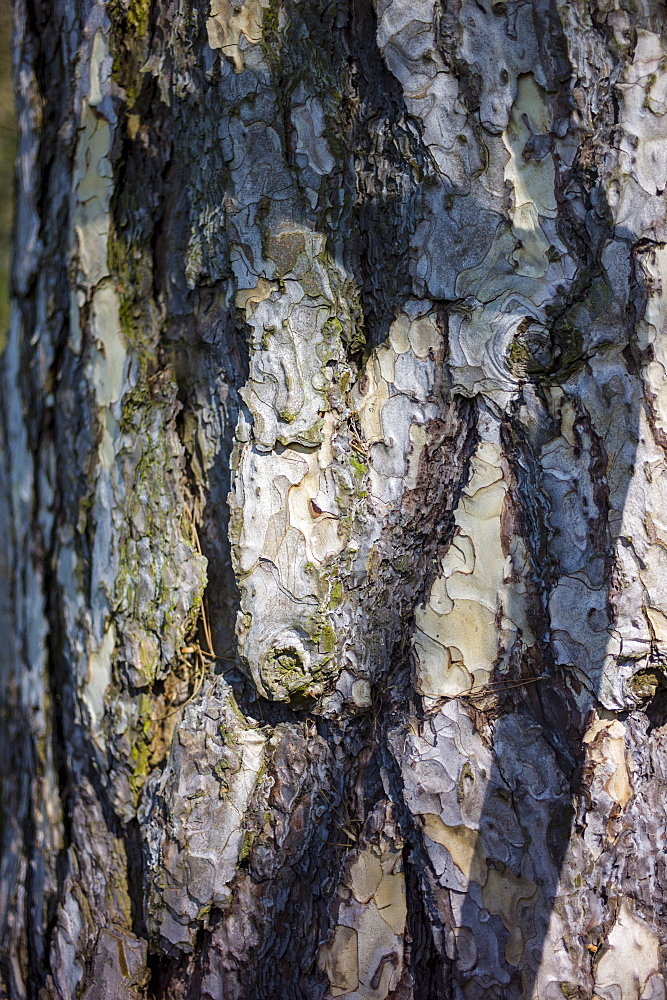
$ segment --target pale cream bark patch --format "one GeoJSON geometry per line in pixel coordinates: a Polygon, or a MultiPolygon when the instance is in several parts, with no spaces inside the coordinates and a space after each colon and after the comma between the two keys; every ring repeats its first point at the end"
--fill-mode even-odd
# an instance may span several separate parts
{"type": "Polygon", "coordinates": [[[602,767],[608,776],[604,786],[609,795],[621,808],[625,807],[632,796],[632,792],[625,750],[625,729],[621,721],[600,719],[594,722],[584,737],[584,742],[587,746],[589,758],[594,767],[602,767]]]}
{"type": "Polygon", "coordinates": [[[261,41],[264,13],[269,4],[260,0],[210,0],[210,15],[207,20],[206,25],[209,45],[213,49],[221,51],[225,57],[231,61],[235,73],[242,73],[245,67],[245,54],[249,46],[257,45],[261,41]]]}
{"type": "Polygon", "coordinates": [[[349,1000],[385,1000],[397,986],[402,973],[407,912],[405,881],[402,862],[402,842],[389,815],[379,837],[352,852],[338,890],[339,901],[337,922],[330,940],[319,950],[318,965],[330,981],[328,998],[345,997],[349,1000]]]}
{"type": "Polygon", "coordinates": [[[620,117],[619,168],[609,186],[609,200],[617,227],[625,236],[637,238],[653,229],[656,225],[664,232],[665,218],[664,205],[660,204],[667,181],[667,154],[665,150],[665,140],[667,136],[667,106],[665,102],[665,80],[664,67],[667,49],[661,35],[639,28],[633,61],[626,66],[617,86],[621,101],[620,117]]]}
{"type": "Polygon", "coordinates": [[[595,972],[595,986],[597,995],[603,1000],[639,1000],[653,995],[653,990],[649,993],[650,980],[660,971],[660,945],[658,936],[654,930],[633,911],[629,900],[624,899],[606,943],[607,948],[598,963],[595,972]]]}
{"type": "Polygon", "coordinates": [[[88,673],[82,694],[82,699],[90,714],[91,731],[98,744],[104,747],[106,743],[102,727],[105,711],[105,693],[111,681],[113,657],[116,639],[115,627],[112,622],[105,631],[100,648],[89,653],[88,662],[88,673]]]}
{"type": "Polygon", "coordinates": [[[116,289],[109,281],[97,286],[93,295],[93,330],[98,342],[93,357],[92,383],[95,389],[99,406],[108,407],[120,400],[125,386],[127,351],[126,341],[121,329],[119,312],[120,302],[116,289]]]}
{"type": "Polygon", "coordinates": [[[531,631],[522,606],[523,583],[510,581],[511,558],[505,556],[501,542],[501,521],[507,489],[501,466],[501,450],[497,443],[488,440],[480,444],[471,464],[472,473],[455,514],[457,529],[433,586],[428,603],[417,608],[414,644],[418,660],[417,683],[419,692],[428,699],[456,696],[474,687],[487,683],[495,666],[500,667],[518,636],[524,644],[531,645],[531,631]]]}
{"type": "MultiPolygon", "coordinates": [[[[110,59],[107,36],[99,29],[95,32],[90,61],[88,95],[83,98],[79,139],[77,144],[73,186],[74,192],[73,227],[77,238],[81,281],[84,287],[93,287],[108,274],[107,251],[110,222],[109,211],[113,189],[113,172],[109,156],[112,136],[111,125],[99,108],[109,87],[108,75],[110,59]]],[[[73,331],[76,338],[78,321],[73,331]]]]}
{"type": "Polygon", "coordinates": [[[518,77],[516,98],[513,104],[509,124],[502,137],[510,155],[505,171],[505,179],[513,186],[514,202],[512,215],[513,229],[521,241],[521,249],[516,251],[512,258],[518,267],[518,273],[537,278],[546,275],[548,262],[546,255],[551,243],[540,226],[540,217],[555,218],[557,213],[555,194],[555,170],[551,148],[551,112],[546,92],[541,89],[532,75],[525,74],[518,77]],[[531,141],[535,147],[531,155],[527,155],[531,141]]]}

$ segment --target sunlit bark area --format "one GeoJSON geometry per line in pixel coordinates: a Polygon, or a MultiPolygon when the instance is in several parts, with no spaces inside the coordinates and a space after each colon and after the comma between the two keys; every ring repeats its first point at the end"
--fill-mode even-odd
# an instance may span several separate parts
{"type": "Polygon", "coordinates": [[[3,730],[0,883],[2,996],[15,1000],[665,1000],[667,870],[667,214],[667,8],[656,0],[168,0],[15,0],[14,74],[19,128],[11,335],[0,365],[0,672],[3,730]]]}

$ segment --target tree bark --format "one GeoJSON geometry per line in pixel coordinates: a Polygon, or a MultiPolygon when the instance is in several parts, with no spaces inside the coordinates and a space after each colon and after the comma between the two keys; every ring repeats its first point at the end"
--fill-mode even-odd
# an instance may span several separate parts
{"type": "Polygon", "coordinates": [[[212,0],[107,0],[15,0],[14,72],[19,127],[12,322],[1,366],[0,661],[5,752],[2,757],[2,996],[46,1000],[273,1000],[483,1000],[665,1000],[667,856],[667,296],[667,10],[656,0],[212,0]]]}

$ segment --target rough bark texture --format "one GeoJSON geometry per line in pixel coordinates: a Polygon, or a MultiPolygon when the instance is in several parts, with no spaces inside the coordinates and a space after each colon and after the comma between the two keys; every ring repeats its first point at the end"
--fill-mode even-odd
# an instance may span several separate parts
{"type": "Polygon", "coordinates": [[[16,0],[15,74],[20,128],[13,320],[1,368],[0,621],[4,741],[0,885],[3,996],[15,1000],[273,1000],[516,1000],[664,1000],[667,929],[667,213],[667,10],[658,0],[192,0],[16,0]]]}

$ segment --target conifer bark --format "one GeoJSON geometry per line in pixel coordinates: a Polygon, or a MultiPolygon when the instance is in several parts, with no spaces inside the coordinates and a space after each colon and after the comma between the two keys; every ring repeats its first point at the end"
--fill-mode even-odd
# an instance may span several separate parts
{"type": "Polygon", "coordinates": [[[500,1000],[665,1000],[667,743],[667,296],[667,11],[657,0],[209,0],[15,0],[14,73],[19,131],[12,322],[0,369],[0,664],[4,737],[0,874],[2,995],[15,1000],[272,1000],[500,1000]]]}

